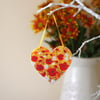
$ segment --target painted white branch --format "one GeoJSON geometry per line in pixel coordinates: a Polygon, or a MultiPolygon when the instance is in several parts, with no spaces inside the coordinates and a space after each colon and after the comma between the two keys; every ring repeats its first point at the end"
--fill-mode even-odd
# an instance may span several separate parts
{"type": "Polygon", "coordinates": [[[84,10],[88,13],[95,17],[95,18],[100,20],[100,15],[96,13],[90,9],[85,6],[80,0],[75,0],[82,8],[84,10]]]}
{"type": "Polygon", "coordinates": [[[78,49],[73,55],[74,56],[78,53],[80,54],[78,55],[80,58],[81,53],[81,49],[85,46],[84,45],[96,39],[100,38],[100,35],[97,36],[92,38],[83,42],[82,44],[78,49]]]}
{"type": "Polygon", "coordinates": [[[79,12],[83,9],[80,7],[76,13],[75,12],[74,17],[79,14],[79,12]]]}
{"type": "MultiPolygon", "coordinates": [[[[80,8],[80,5],[73,5],[72,3],[75,3],[73,2],[72,1],[71,4],[57,3],[51,3],[44,7],[38,10],[37,13],[39,13],[48,8],[51,7],[58,5],[63,7],[66,8],[71,7],[76,8],[80,8]]],[[[50,11],[49,15],[53,14],[51,13],[54,12],[58,10],[60,10],[58,7],[55,11],[53,10],[52,12],[50,11]]],[[[63,8],[62,7],[62,9],[63,9],[63,8]]]]}
{"type": "Polygon", "coordinates": [[[54,10],[50,11],[51,12],[47,14],[50,15],[51,15],[55,12],[61,9],[63,9],[64,6],[64,8],[66,8],[70,7],[80,9],[82,7],[79,5],[73,5],[74,2],[69,3],[71,4],[67,4],[61,3],[61,5],[60,4],[58,5],[63,6],[63,7],[61,7],[58,8],[54,10]],[[63,5],[63,4],[64,4],[65,5],[63,5]]]}
{"type": "Polygon", "coordinates": [[[74,0],[69,4],[74,4],[75,2],[75,0],[74,0]]]}
{"type": "Polygon", "coordinates": [[[47,14],[50,15],[55,12],[61,9],[67,8],[65,7],[61,7],[59,8],[52,11],[50,11],[50,13],[47,14]]]}
{"type": "MultiPolygon", "coordinates": [[[[37,11],[38,13],[46,9],[47,8],[58,5],[63,6],[61,8],[62,10],[64,6],[64,8],[66,8],[70,7],[77,8],[79,9],[77,15],[79,12],[79,11],[83,10],[95,17],[95,18],[100,20],[100,15],[96,13],[90,9],[85,6],[81,1],[77,0],[73,0],[70,4],[58,3],[51,3],[37,11]],[[74,2],[77,2],[78,4],[79,5],[74,5],[74,2]]],[[[60,8],[58,8],[57,9],[50,11],[49,15],[50,15],[56,11],[61,9],[60,8]]]]}

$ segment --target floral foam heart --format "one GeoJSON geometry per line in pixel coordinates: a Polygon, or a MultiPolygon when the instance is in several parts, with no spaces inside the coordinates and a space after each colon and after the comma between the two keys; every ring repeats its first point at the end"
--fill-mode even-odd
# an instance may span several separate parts
{"type": "Polygon", "coordinates": [[[60,46],[59,46],[54,49],[53,50],[51,53],[47,48],[43,47],[36,48],[32,53],[31,56],[31,61],[35,68],[40,74],[41,75],[46,78],[49,82],[55,82],[55,80],[59,79],[62,74],[67,70],[71,63],[72,59],[72,54],[70,50],[66,47],[60,46]]]}

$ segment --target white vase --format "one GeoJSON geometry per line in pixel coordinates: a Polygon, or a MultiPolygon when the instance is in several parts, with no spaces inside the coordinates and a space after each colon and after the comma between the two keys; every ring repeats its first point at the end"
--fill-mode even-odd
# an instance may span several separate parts
{"type": "MultiPolygon", "coordinates": [[[[98,89],[97,85],[100,85],[100,58],[89,58],[91,59],[85,58],[76,58],[74,57],[71,65],[67,71],[66,72],[64,78],[64,82],[62,88],[61,96],[60,100],[93,100],[93,96],[92,96],[98,89]]],[[[100,97],[97,99],[95,100],[100,100],[100,97]]]]}

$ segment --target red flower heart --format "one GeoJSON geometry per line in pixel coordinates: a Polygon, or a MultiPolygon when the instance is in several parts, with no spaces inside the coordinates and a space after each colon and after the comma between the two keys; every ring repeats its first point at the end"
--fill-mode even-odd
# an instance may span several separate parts
{"type": "Polygon", "coordinates": [[[60,46],[56,47],[51,53],[47,48],[43,47],[40,47],[34,50],[31,55],[31,62],[34,63],[34,66],[37,71],[41,74],[41,76],[45,77],[49,82],[53,82],[58,79],[59,79],[62,74],[67,70],[71,63],[72,59],[72,55],[71,51],[67,48],[62,46],[60,46]]]}

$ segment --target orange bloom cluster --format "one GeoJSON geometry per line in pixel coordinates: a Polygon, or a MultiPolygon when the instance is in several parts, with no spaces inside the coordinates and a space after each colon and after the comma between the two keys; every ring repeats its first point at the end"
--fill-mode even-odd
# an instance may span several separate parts
{"type": "MultiPolygon", "coordinates": [[[[77,20],[82,20],[80,21],[84,24],[83,25],[87,27],[91,27],[93,23],[93,18],[88,16],[88,15],[84,13],[80,14],[78,15],[80,16],[73,17],[73,16],[77,11],[77,9],[69,7],[69,8],[62,9],[58,11],[57,10],[54,14],[56,18],[59,30],[64,41],[68,40],[68,39],[72,38],[72,39],[77,37],[79,32],[77,20]]],[[[56,38],[56,35],[53,35],[57,32],[57,28],[55,24],[54,20],[52,16],[49,16],[46,14],[50,12],[50,10],[55,9],[61,6],[56,6],[54,7],[51,9],[52,8],[48,8],[44,10],[40,13],[34,16],[35,17],[33,21],[32,20],[32,25],[31,25],[33,30],[34,30],[35,33],[39,33],[37,32],[43,31],[44,28],[47,20],[48,20],[47,31],[47,36],[49,37],[53,36],[55,39],[59,40],[57,36],[56,38]]],[[[54,1],[51,0],[46,0],[48,1],[38,6],[40,7],[37,8],[41,8],[49,4],[50,3],[54,1]]],[[[73,0],[62,0],[59,2],[68,3],[69,3],[73,0]]]]}
{"type": "Polygon", "coordinates": [[[84,26],[89,27],[91,27],[94,23],[93,18],[91,17],[86,16],[88,15],[82,14],[81,15],[81,21],[82,21],[84,26]]]}
{"type": "Polygon", "coordinates": [[[43,30],[45,26],[46,22],[47,21],[41,18],[38,17],[40,16],[34,15],[35,18],[36,19],[32,21],[33,24],[31,26],[32,28],[35,32],[36,33],[43,30]]]}

